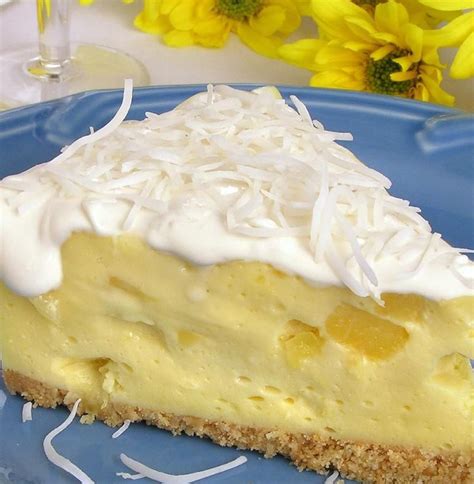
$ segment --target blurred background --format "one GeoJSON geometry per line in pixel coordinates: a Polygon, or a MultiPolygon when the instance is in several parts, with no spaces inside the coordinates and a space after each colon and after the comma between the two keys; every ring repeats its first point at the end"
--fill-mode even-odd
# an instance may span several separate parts
{"type": "MultiPolygon", "coordinates": [[[[257,54],[242,43],[236,35],[231,35],[226,45],[219,49],[191,46],[183,48],[167,47],[159,36],[143,32],[134,27],[134,19],[143,8],[143,0],[136,0],[132,3],[126,4],[119,0],[97,0],[89,6],[81,6],[77,0],[70,0],[70,41],[101,45],[114,48],[130,55],[144,67],[147,73],[138,84],[159,85],[202,83],[252,82],[266,84],[308,85],[312,73],[308,70],[257,54]]],[[[21,84],[17,74],[13,76],[8,71],[8,53],[38,42],[38,34],[36,0],[0,0],[0,86],[3,91],[16,91],[13,96],[1,94],[0,104],[5,108],[28,103],[27,92],[29,87],[21,84]]],[[[474,112],[474,79],[452,80],[446,73],[441,86],[456,97],[456,107],[474,112]]],[[[310,18],[306,17],[298,30],[288,38],[289,42],[315,36],[316,26],[310,18]]],[[[84,48],[81,54],[84,62],[100,67],[105,62],[104,51],[84,48]]],[[[451,60],[456,50],[447,48],[440,51],[443,62],[451,60]]],[[[104,85],[98,87],[116,87],[111,75],[109,80],[105,75],[104,85]]],[[[76,90],[89,89],[87,85],[78,86],[76,90]]],[[[135,65],[132,69],[141,69],[135,65]]],[[[51,97],[59,96],[53,93],[51,97]]]]}

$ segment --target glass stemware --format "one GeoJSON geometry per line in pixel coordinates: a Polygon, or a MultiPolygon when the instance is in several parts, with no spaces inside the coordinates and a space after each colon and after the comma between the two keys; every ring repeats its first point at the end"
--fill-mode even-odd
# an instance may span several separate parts
{"type": "Polygon", "coordinates": [[[124,78],[132,78],[135,85],[145,85],[149,83],[148,73],[141,63],[129,55],[112,48],[90,44],[70,44],[70,31],[71,5],[74,0],[36,0],[39,41],[38,45],[14,50],[0,54],[0,108],[12,107],[44,101],[87,90],[123,87],[124,78]]]}

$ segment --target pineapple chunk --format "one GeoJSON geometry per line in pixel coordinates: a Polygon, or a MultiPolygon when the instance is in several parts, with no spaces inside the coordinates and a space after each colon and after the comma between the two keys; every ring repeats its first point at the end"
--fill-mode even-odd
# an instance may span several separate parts
{"type": "Polygon", "coordinates": [[[179,344],[183,347],[188,347],[192,346],[198,342],[202,337],[198,334],[197,333],[185,330],[182,330],[178,332],[178,340],[179,344]]]}
{"type": "Polygon", "coordinates": [[[384,359],[390,357],[398,351],[402,349],[408,339],[408,333],[404,328],[389,321],[373,315],[367,312],[346,304],[342,304],[332,313],[326,321],[325,325],[329,335],[338,343],[342,345],[347,346],[356,351],[369,358],[376,359],[384,359]]]}
{"type": "Polygon", "coordinates": [[[424,321],[426,313],[430,304],[435,306],[436,302],[427,301],[424,297],[413,294],[404,294],[386,293],[381,296],[386,306],[382,307],[377,307],[377,313],[382,316],[386,316],[390,315],[391,318],[404,322],[411,322],[420,323],[424,321]]]}
{"type": "Polygon", "coordinates": [[[284,348],[286,358],[290,367],[295,368],[300,368],[303,361],[318,354],[324,342],[317,328],[308,325],[298,320],[291,320],[286,323],[286,331],[280,336],[280,340],[284,348]]]}
{"type": "Polygon", "coordinates": [[[468,358],[458,353],[454,353],[440,358],[433,376],[433,380],[438,383],[446,387],[459,388],[466,386],[469,387],[472,383],[473,379],[471,366],[468,358]]]}

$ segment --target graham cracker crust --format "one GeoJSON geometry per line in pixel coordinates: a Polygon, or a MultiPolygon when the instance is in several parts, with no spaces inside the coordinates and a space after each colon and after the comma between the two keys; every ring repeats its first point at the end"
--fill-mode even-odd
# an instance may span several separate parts
{"type": "MultiPolygon", "coordinates": [[[[144,421],[148,424],[171,431],[174,435],[182,433],[202,437],[208,437],[221,446],[234,446],[240,449],[257,450],[267,458],[280,454],[288,458],[301,470],[308,469],[323,473],[335,467],[343,477],[376,484],[467,483],[474,483],[473,456],[450,453],[437,454],[416,448],[403,448],[323,437],[315,434],[288,433],[284,431],[243,426],[221,421],[215,421],[189,416],[183,416],[115,403],[109,403],[94,416],[111,426],[120,425],[127,419],[133,422],[144,421]]],[[[78,396],[61,389],[51,387],[12,370],[4,370],[3,375],[7,387],[12,394],[17,394],[43,407],[54,407],[64,403],[70,410],[78,396]]],[[[78,410],[79,416],[84,413],[80,405],[78,410]]]]}

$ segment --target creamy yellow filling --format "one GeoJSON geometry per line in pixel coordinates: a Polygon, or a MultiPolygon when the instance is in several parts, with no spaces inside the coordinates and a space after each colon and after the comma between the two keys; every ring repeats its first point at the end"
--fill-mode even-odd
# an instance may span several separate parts
{"type": "Polygon", "coordinates": [[[0,339],[5,367],[83,397],[87,411],[93,413],[110,401],[180,414],[256,426],[395,445],[415,446],[444,451],[455,450],[468,451],[472,446],[473,400],[473,381],[468,357],[473,356],[472,314],[474,297],[435,302],[415,295],[385,295],[386,305],[383,309],[368,298],[359,298],[343,287],[319,288],[310,286],[298,277],[287,275],[261,263],[234,262],[208,267],[197,267],[174,256],[155,251],[136,237],[103,238],[87,234],[74,234],[62,248],[64,278],[61,288],[32,299],[21,297],[0,285],[0,339]]]}

